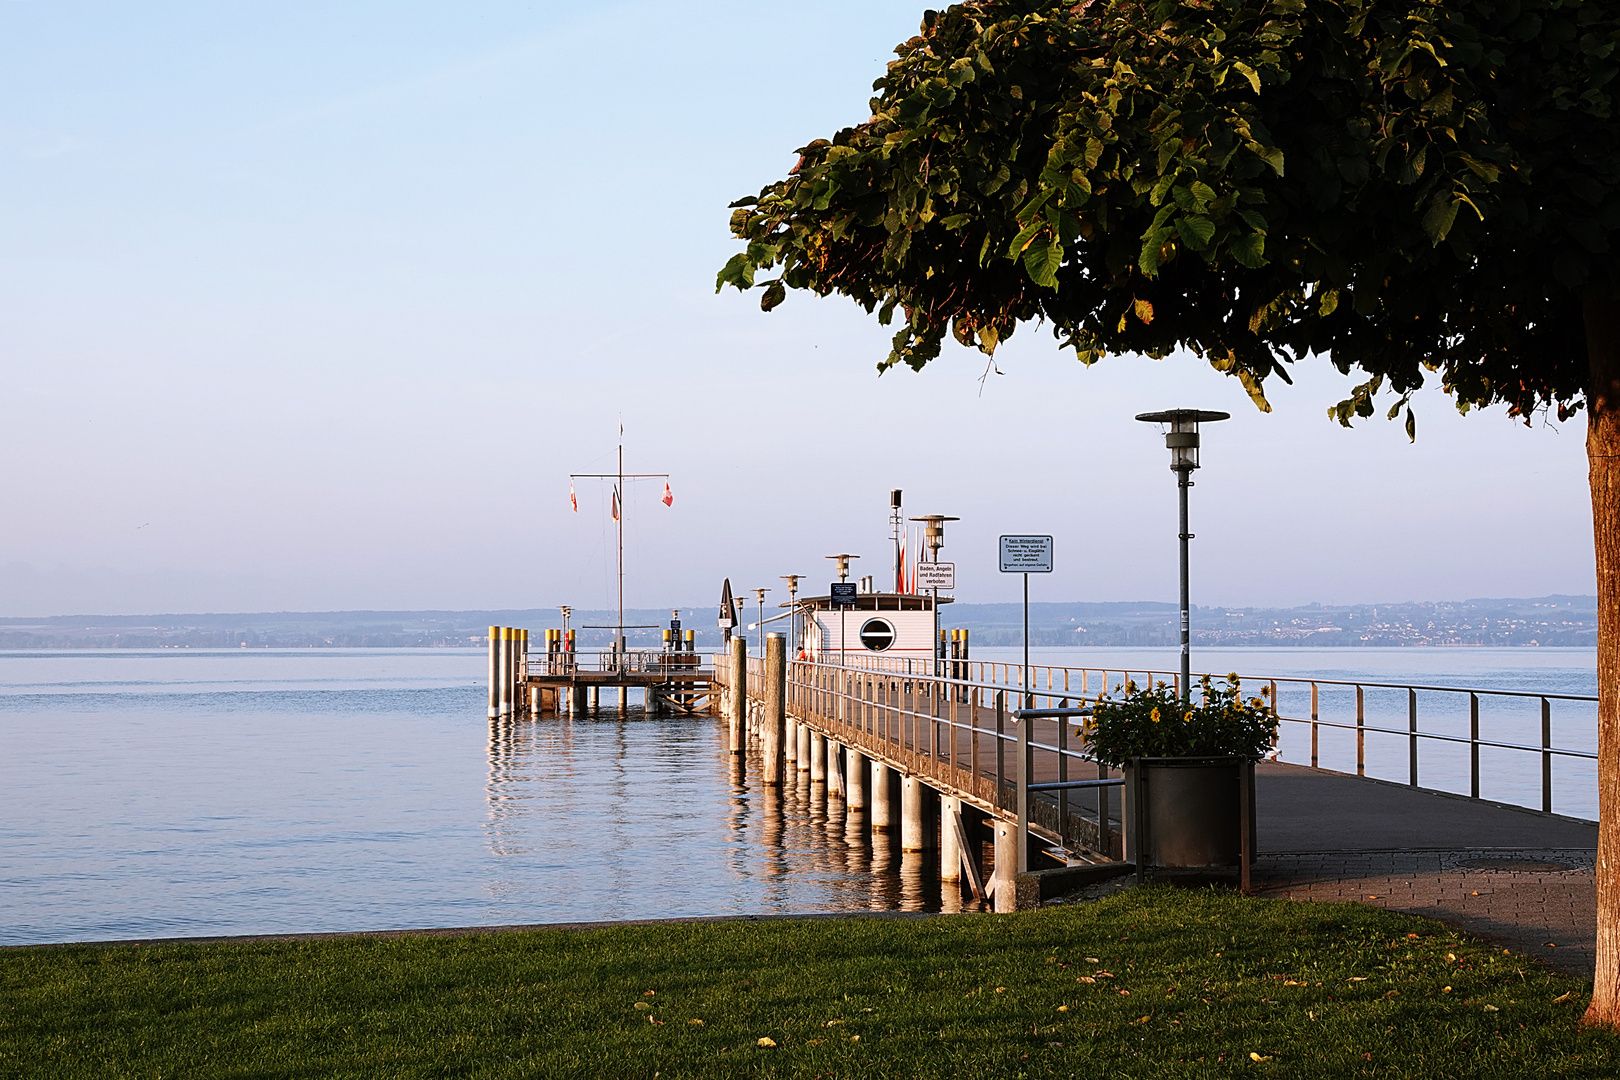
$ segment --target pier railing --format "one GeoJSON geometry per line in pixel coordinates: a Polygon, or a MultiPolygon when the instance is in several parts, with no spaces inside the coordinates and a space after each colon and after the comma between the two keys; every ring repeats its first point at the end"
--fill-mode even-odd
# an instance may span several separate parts
{"type": "Polygon", "coordinates": [[[629,650],[622,652],[607,651],[594,652],[572,652],[530,653],[523,669],[523,675],[567,677],[585,673],[599,674],[607,673],[666,675],[689,674],[700,670],[706,657],[701,653],[654,650],[629,650]]]}
{"type": "MultiPolygon", "coordinates": [[[[1285,676],[1239,676],[1244,687],[1265,697],[1281,724],[1275,755],[1281,761],[1588,819],[1596,819],[1596,696],[1555,692],[1285,676]]],[[[823,703],[834,702],[887,733],[902,730],[912,739],[919,723],[966,732],[973,728],[981,754],[990,743],[982,720],[1000,699],[1003,716],[1019,706],[1041,709],[1067,708],[1121,693],[1126,686],[1163,682],[1179,689],[1179,673],[1148,669],[1035,665],[963,659],[917,660],[851,655],[842,663],[795,662],[789,666],[790,691],[823,703]],[[862,695],[894,682],[907,688],[878,705],[862,695]]],[[[1049,772],[1087,758],[1070,730],[1054,723],[1049,746],[1035,740],[1036,757],[1051,756],[1049,772]]],[[[758,686],[763,662],[750,657],[750,686],[758,686]]],[[[993,746],[1007,742],[1006,721],[993,746]]],[[[941,768],[955,767],[948,753],[941,768]]]]}

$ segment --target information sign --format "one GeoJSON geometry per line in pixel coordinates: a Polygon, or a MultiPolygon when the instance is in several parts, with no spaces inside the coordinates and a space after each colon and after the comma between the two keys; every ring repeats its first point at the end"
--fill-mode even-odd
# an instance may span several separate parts
{"type": "Polygon", "coordinates": [[[852,607],[856,606],[857,584],[850,582],[840,582],[830,584],[830,602],[832,607],[852,607]]]}
{"type": "Polygon", "coordinates": [[[920,589],[935,588],[945,590],[955,590],[954,563],[917,563],[916,568],[916,586],[920,589]]]}
{"type": "Polygon", "coordinates": [[[1019,573],[1042,573],[1053,572],[1053,538],[1049,535],[1001,535],[1000,540],[1000,572],[1019,573]]]}

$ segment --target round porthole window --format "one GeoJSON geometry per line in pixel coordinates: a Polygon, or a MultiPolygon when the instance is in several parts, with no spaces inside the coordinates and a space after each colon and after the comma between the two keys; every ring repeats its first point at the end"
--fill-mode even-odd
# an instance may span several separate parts
{"type": "Polygon", "coordinates": [[[889,621],[879,618],[874,618],[866,621],[860,629],[859,636],[861,643],[871,651],[880,652],[887,650],[893,645],[896,635],[895,629],[889,621]]]}

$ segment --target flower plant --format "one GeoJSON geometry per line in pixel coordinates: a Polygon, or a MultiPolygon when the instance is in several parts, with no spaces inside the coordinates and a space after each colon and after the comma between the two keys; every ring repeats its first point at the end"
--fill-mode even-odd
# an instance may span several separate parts
{"type": "Polygon", "coordinates": [[[1133,682],[1124,685],[1122,698],[1099,697],[1085,729],[1085,741],[1096,760],[1117,767],[1134,757],[1235,757],[1258,762],[1274,745],[1279,722],[1263,696],[1243,698],[1239,676],[1231,673],[1219,687],[1207,676],[1202,677],[1197,701],[1183,704],[1173,687],[1163,681],[1141,689],[1133,682]]]}

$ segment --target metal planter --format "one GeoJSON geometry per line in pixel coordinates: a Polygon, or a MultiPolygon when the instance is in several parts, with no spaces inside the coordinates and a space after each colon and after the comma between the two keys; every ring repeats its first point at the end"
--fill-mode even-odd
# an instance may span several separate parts
{"type": "Polygon", "coordinates": [[[1255,847],[1254,764],[1239,757],[1131,758],[1124,767],[1124,796],[1125,860],[1136,864],[1139,880],[1158,879],[1201,881],[1234,879],[1247,892],[1255,847]]]}

